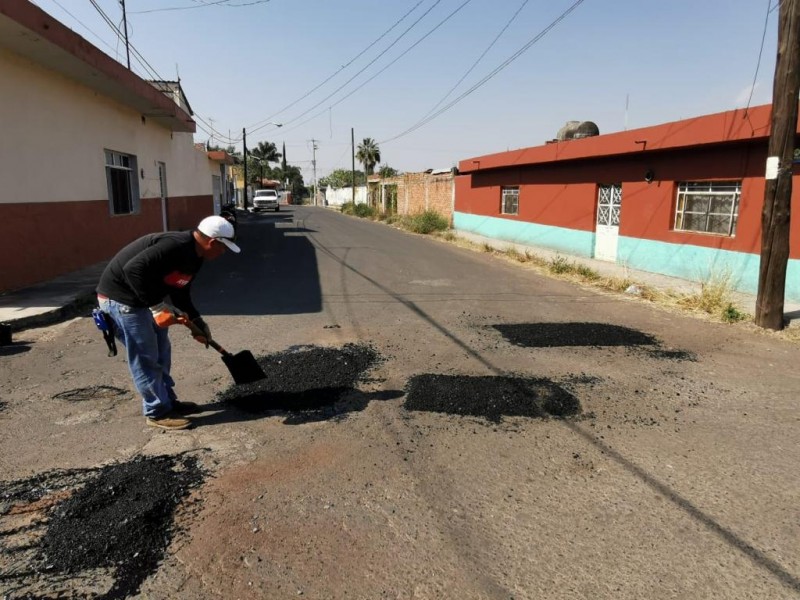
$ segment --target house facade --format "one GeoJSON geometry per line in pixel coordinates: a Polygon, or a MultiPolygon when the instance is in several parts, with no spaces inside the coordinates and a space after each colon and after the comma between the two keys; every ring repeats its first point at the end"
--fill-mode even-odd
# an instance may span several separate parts
{"type": "Polygon", "coordinates": [[[0,104],[0,178],[4,183],[0,196],[0,293],[37,283],[109,259],[120,247],[148,232],[191,228],[203,217],[215,212],[212,178],[221,176],[221,163],[193,145],[195,122],[178,82],[150,82],[142,79],[26,0],[0,0],[0,80],[4,81],[0,104]]]}
{"type": "MultiPolygon", "coordinates": [[[[737,289],[754,294],[757,290],[761,245],[761,219],[765,190],[765,170],[770,127],[771,105],[765,105],[693,118],[624,132],[551,142],[544,145],[461,160],[456,181],[454,229],[517,243],[545,247],[576,256],[590,257],[620,263],[636,269],[698,281],[724,278],[737,289]]],[[[792,221],[785,298],[800,302],[800,218],[792,221]]],[[[792,214],[800,214],[800,165],[793,164],[792,214]]],[[[797,129],[795,147],[800,144],[797,129]]]]}

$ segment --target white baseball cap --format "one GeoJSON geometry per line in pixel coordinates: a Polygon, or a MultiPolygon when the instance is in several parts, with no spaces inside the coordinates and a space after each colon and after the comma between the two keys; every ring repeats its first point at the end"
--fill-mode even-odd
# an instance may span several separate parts
{"type": "Polygon", "coordinates": [[[232,224],[221,216],[210,216],[203,219],[197,227],[197,230],[206,236],[217,240],[224,244],[227,248],[236,253],[241,251],[240,247],[233,242],[235,232],[232,224]]]}

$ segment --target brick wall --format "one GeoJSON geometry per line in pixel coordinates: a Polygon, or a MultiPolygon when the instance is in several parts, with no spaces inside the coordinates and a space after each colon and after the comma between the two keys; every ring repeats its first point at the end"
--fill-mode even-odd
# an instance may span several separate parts
{"type": "Polygon", "coordinates": [[[380,186],[397,186],[397,213],[403,215],[417,214],[429,210],[435,211],[449,220],[452,219],[454,195],[454,176],[452,172],[437,174],[421,172],[417,173],[408,173],[394,177],[370,182],[370,187],[376,190],[377,203],[380,207],[380,186]]]}

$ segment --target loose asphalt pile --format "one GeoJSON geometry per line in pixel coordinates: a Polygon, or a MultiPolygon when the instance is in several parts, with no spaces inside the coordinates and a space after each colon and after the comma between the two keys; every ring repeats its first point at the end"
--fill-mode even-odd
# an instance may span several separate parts
{"type": "Polygon", "coordinates": [[[219,394],[219,399],[247,412],[258,413],[273,411],[303,411],[314,410],[334,404],[346,393],[352,390],[368,370],[380,360],[378,353],[368,345],[347,344],[340,348],[320,347],[311,346],[268,355],[257,359],[267,378],[249,384],[233,385],[219,394]]]}
{"type": "Polygon", "coordinates": [[[547,379],[498,376],[464,376],[425,374],[412,377],[406,388],[407,395],[404,406],[407,410],[436,412],[456,415],[481,417],[496,423],[506,416],[515,416],[539,418],[572,416],[580,412],[580,404],[577,398],[555,383],[547,379]]]}
{"type": "Polygon", "coordinates": [[[40,536],[32,526],[28,532],[29,544],[4,544],[0,554],[17,554],[2,562],[12,565],[9,575],[0,579],[2,584],[15,592],[11,597],[20,598],[66,597],[123,598],[135,593],[146,577],[155,571],[176,531],[173,522],[175,509],[191,490],[203,481],[204,474],[194,456],[158,456],[137,458],[131,461],[90,470],[88,474],[76,471],[41,474],[27,481],[0,484],[0,521],[13,518],[13,514],[41,512],[39,523],[45,530],[40,536]],[[20,568],[20,558],[24,559],[25,568],[20,568]]]}

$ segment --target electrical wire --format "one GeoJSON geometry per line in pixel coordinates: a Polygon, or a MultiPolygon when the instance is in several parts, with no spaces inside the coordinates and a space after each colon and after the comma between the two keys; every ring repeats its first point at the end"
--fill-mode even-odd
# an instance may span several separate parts
{"type": "Polygon", "coordinates": [[[245,128],[248,129],[259,126],[265,121],[269,121],[289,108],[296,105],[305,98],[328,82],[335,76],[354,62],[387,35],[421,4],[425,1],[420,0],[416,4],[399,19],[388,29],[370,44],[344,65],[323,81],[300,97],[285,106],[275,113],[245,128]]]}
{"type": "Polygon", "coordinates": [[[501,37],[527,4],[530,0],[523,0],[523,2],[497,35],[473,64],[469,68],[449,91],[441,98],[437,104],[422,117],[423,119],[428,116],[436,110],[453,92],[474,69],[501,37]]]}
{"type": "Polygon", "coordinates": [[[762,57],[770,14],[774,8],[770,8],[771,0],[767,0],[767,12],[765,18],[764,27],[754,76],[745,110],[745,114],[747,113],[753,96],[762,57]]]}
{"type": "MultiPolygon", "coordinates": [[[[316,118],[321,114],[344,101],[369,83],[394,64],[445,23],[463,8],[467,4],[472,0],[466,0],[435,26],[408,48],[389,63],[357,87],[324,110],[316,114],[304,121],[287,130],[288,131],[295,129],[316,118]]],[[[290,123],[300,118],[321,104],[320,102],[295,118],[287,122],[290,123]]],[[[331,96],[336,93],[335,91],[331,96]]]]}
{"type": "MultiPolygon", "coordinates": [[[[443,0],[435,0],[434,4],[429,8],[388,46],[371,61],[343,84],[319,102],[296,117],[284,123],[284,125],[296,121],[313,110],[332,97],[351,82],[379,59],[395,45],[414,27],[438,5],[443,0]]],[[[258,131],[261,127],[255,127],[250,132],[258,131]]],[[[472,0],[466,0],[467,3],[472,0]]]]}
{"type": "MultiPolygon", "coordinates": [[[[150,78],[154,80],[149,82],[163,92],[168,92],[172,90],[160,84],[167,80],[157,72],[133,45],[129,43],[128,46],[134,57],[150,78]]],[[[234,139],[218,131],[200,116],[195,113],[195,123],[202,131],[231,145],[241,140],[234,139]],[[197,121],[204,124],[208,129],[201,126],[197,121]]],[[[90,2],[109,26],[119,39],[124,40],[124,35],[107,14],[102,9],[95,0],[90,0],[90,2]]]]}
{"type": "Polygon", "coordinates": [[[397,135],[382,141],[379,144],[390,142],[406,135],[412,132],[433,120],[454,106],[477,90],[512,63],[531,47],[541,39],[559,23],[586,0],[576,0],[572,5],[510,57],[505,61],[467,90],[459,96],[439,110],[397,135]]]}
{"type": "Polygon", "coordinates": [[[244,7],[267,3],[272,0],[253,0],[249,2],[237,4],[230,4],[230,0],[218,0],[211,2],[195,5],[175,7],[167,7],[138,11],[130,11],[130,14],[145,14],[158,12],[188,10],[213,6],[234,7],[244,7]]]}
{"type": "Polygon", "coordinates": [[[115,52],[117,51],[99,35],[87,26],[79,19],[72,13],[60,3],[56,0],[50,0],[55,4],[71,17],[87,31],[90,33],[98,40],[111,50],[115,52]]]}

